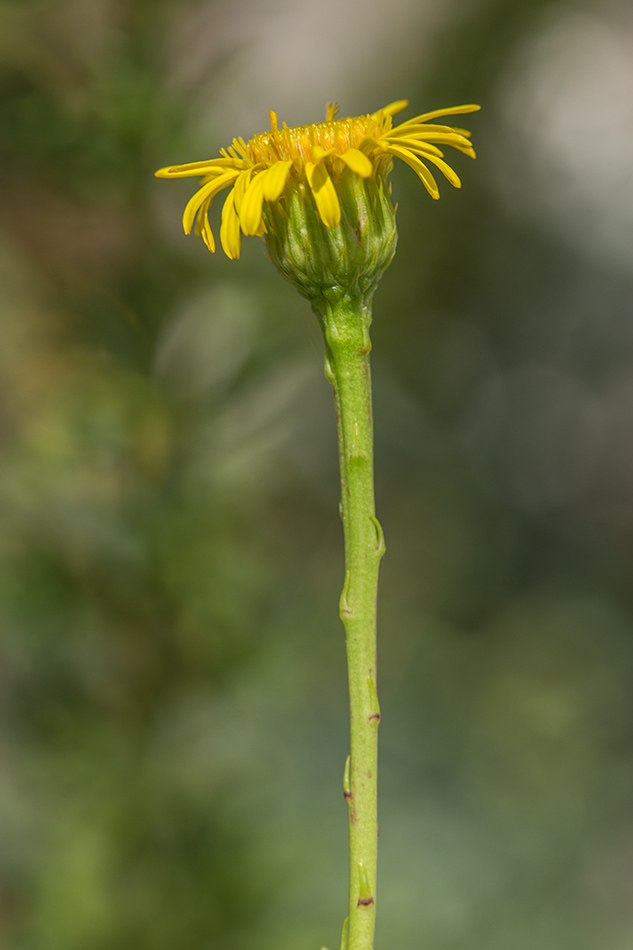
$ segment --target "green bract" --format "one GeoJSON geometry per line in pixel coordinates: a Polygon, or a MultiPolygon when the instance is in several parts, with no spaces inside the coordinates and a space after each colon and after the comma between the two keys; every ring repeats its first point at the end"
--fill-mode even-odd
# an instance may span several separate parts
{"type": "Polygon", "coordinates": [[[377,168],[370,178],[363,178],[346,169],[332,178],[341,208],[340,223],[328,228],[322,221],[314,198],[307,184],[300,180],[291,180],[280,200],[265,205],[263,215],[266,228],[265,241],[271,259],[282,275],[296,287],[303,296],[313,300],[320,297],[331,299],[341,296],[370,298],[395,253],[397,239],[396,212],[391,200],[386,175],[377,168]]]}

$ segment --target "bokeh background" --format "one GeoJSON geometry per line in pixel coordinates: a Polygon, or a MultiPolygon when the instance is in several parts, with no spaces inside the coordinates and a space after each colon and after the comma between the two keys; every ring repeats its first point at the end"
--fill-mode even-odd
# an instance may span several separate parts
{"type": "Polygon", "coordinates": [[[3,0],[0,4],[0,625],[0,946],[10,950],[336,950],[346,902],[346,815],[340,788],[348,738],[343,636],[336,610],[343,571],[334,418],[316,323],[306,303],[277,276],[257,238],[245,241],[242,260],[232,263],[181,232],[180,215],[194,183],[156,181],[155,167],[213,156],[234,137],[266,129],[272,107],[291,125],[320,120],[329,99],[353,116],[406,96],[414,113],[472,100],[484,107],[468,120],[480,157],[454,159],[465,186],[433,203],[406,165],[392,173],[399,218],[400,248],[376,295],[374,333],[378,509],[389,545],[381,580],[381,849],[377,950],[630,950],[633,931],[633,10],[625,0],[222,0],[3,0]]]}

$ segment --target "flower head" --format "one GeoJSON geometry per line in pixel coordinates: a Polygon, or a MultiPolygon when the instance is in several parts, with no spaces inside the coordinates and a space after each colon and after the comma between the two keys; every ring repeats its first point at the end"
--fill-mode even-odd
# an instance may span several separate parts
{"type": "Polygon", "coordinates": [[[306,181],[313,196],[322,222],[329,228],[338,225],[341,218],[340,203],[335,183],[343,169],[348,168],[355,175],[366,179],[390,166],[391,155],[400,158],[414,169],[433,198],[439,198],[438,186],[426,163],[434,164],[456,188],[461,186],[459,178],[445,161],[438,145],[449,145],[475,158],[468,131],[445,125],[431,124],[430,120],[445,116],[476,111],[480,106],[469,105],[437,110],[414,118],[393,128],[391,117],[409,104],[403,100],[392,104],[371,115],[335,120],[337,106],[329,104],[325,122],[293,128],[278,127],[277,113],[270,112],[271,131],[255,135],[248,143],[236,138],[229,148],[220,150],[220,158],[163,168],[156,172],[157,177],[203,177],[203,184],[186,206],[183,218],[184,231],[189,234],[197,217],[196,234],[202,236],[211,251],[215,251],[215,242],[208,220],[208,212],[214,196],[226,188],[231,187],[222,212],[221,243],[228,257],[237,258],[240,252],[240,232],[249,235],[264,233],[263,202],[275,202],[282,198],[292,178],[306,181]]]}
{"type": "Polygon", "coordinates": [[[293,128],[279,127],[277,113],[270,112],[271,129],[245,142],[239,137],[215,159],[163,168],[155,173],[159,178],[202,177],[202,184],[186,205],[182,221],[187,235],[194,228],[213,253],[215,242],[208,216],[213,197],[230,187],[222,209],[220,236],[222,247],[231,260],[240,256],[241,234],[264,236],[275,265],[308,297],[321,292],[322,287],[359,279],[368,287],[375,284],[395,253],[395,213],[386,184],[394,156],[403,160],[415,171],[431,196],[439,199],[439,189],[428,164],[437,167],[455,188],[462,182],[445,160],[440,146],[448,145],[474,158],[469,131],[433,122],[440,117],[477,111],[478,105],[464,105],[423,114],[393,128],[392,117],[408,105],[404,99],[366,116],[336,119],[337,105],[328,105],[326,121],[293,128]]]}

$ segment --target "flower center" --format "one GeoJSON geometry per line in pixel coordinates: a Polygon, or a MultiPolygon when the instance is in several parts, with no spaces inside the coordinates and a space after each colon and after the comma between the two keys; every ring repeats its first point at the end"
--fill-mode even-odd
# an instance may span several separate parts
{"type": "Polygon", "coordinates": [[[298,158],[303,161],[312,161],[312,148],[316,145],[325,150],[335,149],[338,154],[343,154],[350,148],[357,148],[362,139],[368,136],[379,136],[386,130],[386,120],[391,126],[391,116],[385,116],[379,119],[370,115],[321,122],[289,129],[285,124],[280,130],[277,125],[277,114],[271,111],[271,131],[255,135],[247,144],[246,148],[254,162],[273,163],[277,161],[292,160],[298,158]]]}

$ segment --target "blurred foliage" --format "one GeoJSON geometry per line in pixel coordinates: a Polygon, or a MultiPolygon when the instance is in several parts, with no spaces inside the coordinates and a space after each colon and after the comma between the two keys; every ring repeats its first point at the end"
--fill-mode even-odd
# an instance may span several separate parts
{"type": "MultiPolygon", "coordinates": [[[[344,652],[336,609],[342,566],[333,411],[322,372],[320,335],[306,304],[281,282],[254,239],[235,265],[178,234],[185,188],[152,180],[153,168],[206,155],[223,143],[195,125],[201,99],[219,99],[233,41],[214,44],[202,71],[187,73],[173,38],[180,21],[206,10],[222,24],[250,15],[248,4],[109,1],[4,0],[0,6],[0,276],[3,340],[0,356],[0,620],[1,626],[0,941],[7,950],[167,950],[175,947],[277,950],[336,945],[346,893],[346,821],[339,788],[347,744],[344,652]]],[[[466,188],[430,203],[413,175],[394,174],[401,247],[375,298],[375,345],[378,505],[388,540],[381,601],[382,757],[379,947],[506,950],[625,950],[633,937],[632,559],[633,459],[631,452],[633,337],[629,315],[633,272],[582,255],[553,231],[509,210],[491,169],[509,159],[499,105],[519,52],[537,25],[572,8],[562,0],[483,0],[448,18],[430,62],[395,64],[366,108],[400,97],[405,81],[416,104],[481,101],[485,107],[475,133],[481,159],[463,169],[466,188]]]]}

